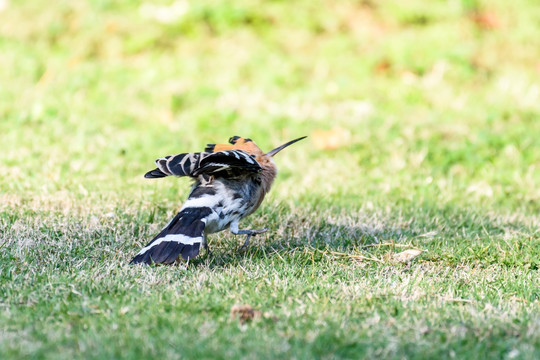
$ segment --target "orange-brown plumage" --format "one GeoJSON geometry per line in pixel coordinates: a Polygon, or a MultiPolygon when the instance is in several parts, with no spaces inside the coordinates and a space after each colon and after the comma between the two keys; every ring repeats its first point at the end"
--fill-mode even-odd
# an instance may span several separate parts
{"type": "Polygon", "coordinates": [[[240,137],[231,137],[229,141],[233,144],[217,144],[213,146],[213,152],[217,152],[227,150],[242,150],[255,157],[255,160],[260,164],[263,169],[260,174],[264,191],[260,199],[257,203],[261,203],[265,195],[270,189],[273,182],[277,174],[277,168],[271,156],[267,156],[256,144],[253,140],[240,137]]]}
{"type": "Polygon", "coordinates": [[[241,137],[231,137],[230,140],[231,144],[217,144],[213,146],[213,152],[228,150],[242,150],[248,152],[249,154],[258,156],[260,155],[264,155],[263,151],[256,145],[254,141],[241,137]]]}

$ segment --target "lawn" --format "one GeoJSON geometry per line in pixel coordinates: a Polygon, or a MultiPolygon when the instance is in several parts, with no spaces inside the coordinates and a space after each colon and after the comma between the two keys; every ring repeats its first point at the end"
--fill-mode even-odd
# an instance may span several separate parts
{"type": "Polygon", "coordinates": [[[471,359],[540,359],[540,8],[534,0],[378,1],[189,1],[69,0],[60,1],[0,0],[0,359],[276,358],[471,359]],[[276,155],[279,176],[261,208],[240,224],[244,228],[270,227],[269,233],[255,237],[248,251],[239,251],[244,239],[225,232],[210,237],[211,255],[205,253],[187,266],[127,266],[130,259],[171,219],[189,193],[190,180],[171,178],[152,180],[142,178],[158,156],[202,150],[207,143],[225,142],[233,134],[253,138],[264,151],[305,134],[309,137],[276,155]],[[250,305],[257,315],[249,322],[230,315],[236,304],[250,305]],[[408,250],[422,250],[415,258],[400,261],[398,253],[408,250]]]}

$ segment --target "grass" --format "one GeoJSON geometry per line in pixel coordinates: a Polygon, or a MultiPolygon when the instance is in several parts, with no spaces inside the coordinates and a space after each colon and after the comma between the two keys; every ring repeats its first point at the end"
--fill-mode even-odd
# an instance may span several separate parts
{"type": "MultiPolygon", "coordinates": [[[[406,358],[410,359],[481,358],[535,359],[540,357],[540,136],[540,37],[540,12],[534,1],[402,1],[188,2],[161,12],[155,6],[132,1],[0,1],[0,93],[0,359],[144,358],[406,358]],[[142,178],[157,156],[202,149],[206,143],[224,141],[233,135],[249,136],[265,150],[304,134],[310,137],[275,157],[281,173],[259,212],[242,222],[243,228],[270,226],[270,232],[256,238],[247,253],[238,251],[243,240],[225,232],[211,237],[212,256],[203,255],[187,267],[130,267],[126,263],[174,214],[189,191],[189,181],[180,178],[149,181],[142,178]],[[264,314],[246,324],[229,315],[234,304],[247,304],[264,314]],[[401,264],[393,256],[407,249],[421,249],[421,256],[401,264]]],[[[150,4],[171,5],[170,0],[150,4]]]]}

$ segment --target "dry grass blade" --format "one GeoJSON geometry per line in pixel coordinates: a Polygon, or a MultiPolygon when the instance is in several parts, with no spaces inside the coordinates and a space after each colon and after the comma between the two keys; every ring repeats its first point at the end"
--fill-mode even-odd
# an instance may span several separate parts
{"type": "Polygon", "coordinates": [[[402,252],[393,255],[393,258],[395,261],[402,262],[406,263],[411,261],[417,257],[424,251],[420,250],[414,249],[409,249],[402,252]]]}
{"type": "Polygon", "coordinates": [[[385,262],[379,259],[365,256],[357,254],[351,254],[333,251],[331,250],[327,250],[313,249],[325,255],[329,255],[328,254],[339,257],[343,257],[356,260],[364,260],[377,262],[381,263],[385,262]]]}

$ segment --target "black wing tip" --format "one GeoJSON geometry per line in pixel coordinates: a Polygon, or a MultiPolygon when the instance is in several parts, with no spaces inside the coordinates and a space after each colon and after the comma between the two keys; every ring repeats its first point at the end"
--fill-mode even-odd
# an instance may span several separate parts
{"type": "Polygon", "coordinates": [[[157,168],[155,169],[150,171],[145,174],[144,177],[145,178],[149,179],[166,177],[167,175],[157,168]]]}
{"type": "Polygon", "coordinates": [[[194,258],[199,254],[200,248],[200,243],[192,245],[173,244],[164,243],[165,247],[162,247],[154,254],[154,248],[152,251],[155,256],[155,260],[152,255],[145,254],[137,255],[129,262],[130,267],[138,265],[144,266],[159,265],[161,264],[168,265],[175,263],[180,257],[187,261],[194,258]]]}
{"type": "Polygon", "coordinates": [[[137,254],[129,263],[129,265],[135,266],[136,265],[141,265],[145,266],[156,265],[155,261],[154,260],[150,254],[137,254]]]}

